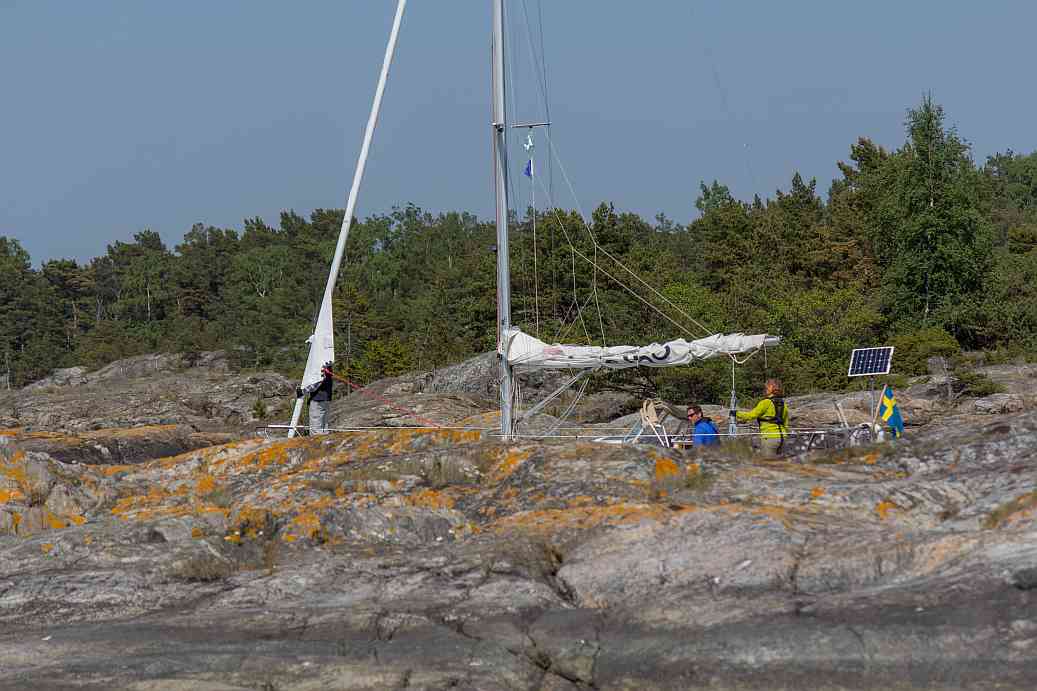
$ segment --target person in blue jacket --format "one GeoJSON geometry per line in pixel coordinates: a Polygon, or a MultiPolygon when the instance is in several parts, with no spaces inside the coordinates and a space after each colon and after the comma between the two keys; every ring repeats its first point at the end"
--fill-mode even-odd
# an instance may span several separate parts
{"type": "Polygon", "coordinates": [[[720,443],[719,432],[712,420],[708,417],[703,416],[701,407],[696,404],[691,404],[687,410],[688,428],[689,428],[692,446],[704,446],[717,445],[720,443]]]}

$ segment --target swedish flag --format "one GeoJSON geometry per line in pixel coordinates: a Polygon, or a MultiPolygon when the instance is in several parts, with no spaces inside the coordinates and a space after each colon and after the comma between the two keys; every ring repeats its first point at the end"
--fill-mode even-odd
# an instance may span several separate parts
{"type": "Polygon", "coordinates": [[[904,424],[903,419],[897,405],[892,388],[887,384],[883,391],[879,410],[879,414],[881,418],[891,429],[895,438],[901,437],[904,432],[904,424]]]}

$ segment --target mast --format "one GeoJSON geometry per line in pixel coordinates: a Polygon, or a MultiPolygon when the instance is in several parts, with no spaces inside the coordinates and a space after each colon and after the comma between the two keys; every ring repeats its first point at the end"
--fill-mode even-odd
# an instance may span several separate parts
{"type": "MultiPolygon", "coordinates": [[[[300,390],[305,390],[320,382],[320,369],[328,358],[334,360],[332,321],[332,302],[334,290],[344,253],[354,211],[380,109],[389,71],[394,55],[398,36],[407,0],[398,0],[397,6],[361,148],[329,274],[313,333],[309,339],[310,349],[300,390]]],[[[289,437],[294,437],[303,406],[303,396],[299,395],[295,402],[289,430],[289,437]]]]}
{"type": "MultiPolygon", "coordinates": [[[[504,339],[511,327],[510,314],[510,275],[508,245],[508,222],[506,125],[504,26],[504,15],[503,0],[493,0],[493,29],[491,78],[492,84],[492,144],[496,199],[498,340],[504,339]]],[[[504,439],[509,439],[513,431],[512,410],[513,372],[505,354],[501,351],[499,355],[501,380],[500,391],[501,419],[501,432],[504,439]]]]}

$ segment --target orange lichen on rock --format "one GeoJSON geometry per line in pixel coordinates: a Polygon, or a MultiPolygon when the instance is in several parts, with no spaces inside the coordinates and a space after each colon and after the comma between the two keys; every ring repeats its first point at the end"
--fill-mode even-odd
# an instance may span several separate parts
{"type": "Polygon", "coordinates": [[[1032,518],[1037,510],[1037,491],[1018,496],[1005,504],[994,509],[982,522],[983,527],[989,529],[1005,526],[1012,527],[1025,522],[1032,518]]]}
{"type": "Polygon", "coordinates": [[[48,526],[52,529],[61,529],[66,528],[68,524],[63,520],[59,517],[53,514],[48,511],[46,514],[46,518],[48,526]]]}
{"type": "Polygon", "coordinates": [[[900,508],[895,503],[885,500],[878,503],[875,508],[875,511],[879,517],[883,520],[887,518],[887,515],[890,510],[900,508]]]}
{"type": "Polygon", "coordinates": [[[662,482],[675,479],[680,476],[680,469],[677,463],[671,459],[665,458],[657,457],[655,461],[654,472],[654,477],[657,482],[662,482]]]}
{"type": "Polygon", "coordinates": [[[605,506],[596,506],[528,511],[508,516],[493,524],[490,529],[502,532],[515,530],[534,533],[549,534],[559,531],[577,529],[588,529],[603,525],[625,525],[639,523],[646,520],[664,522],[677,513],[688,511],[686,507],[672,508],[655,504],[634,504],[623,502],[605,506]]]}
{"type": "Polygon", "coordinates": [[[215,479],[210,475],[203,475],[196,481],[195,492],[198,494],[208,494],[214,491],[216,486],[215,479]]]}
{"type": "Polygon", "coordinates": [[[140,498],[136,496],[130,496],[119,499],[111,510],[111,514],[125,518],[125,514],[135,509],[140,502],[140,498]]]}
{"type": "Polygon", "coordinates": [[[295,438],[268,442],[254,450],[236,458],[225,458],[213,459],[213,465],[222,466],[225,470],[246,471],[262,470],[272,465],[279,465],[285,463],[289,458],[289,452],[293,449],[319,445],[321,437],[297,437],[295,438]]]}
{"type": "Polygon", "coordinates": [[[9,462],[0,466],[0,474],[12,480],[22,487],[25,487],[27,480],[25,469],[23,462],[25,454],[18,449],[11,457],[9,462]]]}
{"type": "Polygon", "coordinates": [[[14,488],[10,489],[0,489],[0,504],[6,503],[12,501],[25,500],[25,495],[19,489],[14,488]]]}
{"type": "Polygon", "coordinates": [[[107,477],[110,477],[122,472],[129,472],[133,470],[135,466],[125,465],[110,465],[108,466],[103,466],[99,469],[102,474],[107,477]]]}
{"type": "Polygon", "coordinates": [[[276,518],[274,514],[266,508],[254,507],[246,507],[241,509],[236,513],[233,528],[236,532],[250,538],[258,537],[260,533],[272,531],[276,518]]]}
{"type": "Polygon", "coordinates": [[[203,538],[205,534],[201,528],[196,526],[192,528],[191,534],[192,538],[197,539],[203,538]]]}
{"type": "Polygon", "coordinates": [[[792,518],[790,513],[786,508],[773,505],[764,505],[760,506],[754,506],[749,510],[753,514],[770,518],[780,523],[787,528],[792,526],[792,518]]]}
{"type": "Polygon", "coordinates": [[[423,489],[412,494],[406,497],[407,503],[413,506],[436,509],[449,509],[454,507],[456,501],[449,494],[431,489],[423,489]]]}
{"type": "Polygon", "coordinates": [[[177,432],[180,426],[173,424],[157,424],[155,425],[143,425],[131,427],[115,428],[111,428],[84,432],[80,436],[85,439],[110,438],[154,438],[158,433],[169,432],[177,432]]]}
{"type": "Polygon", "coordinates": [[[811,489],[811,497],[817,498],[823,496],[825,493],[824,487],[816,486],[811,489]]]}
{"type": "Polygon", "coordinates": [[[41,549],[44,554],[48,554],[52,551],[54,547],[54,543],[41,543],[41,549]]]}
{"type": "Polygon", "coordinates": [[[494,484],[500,483],[509,476],[532,455],[532,451],[528,449],[518,449],[508,448],[501,459],[494,465],[489,474],[489,481],[494,484]]]}
{"type": "Polygon", "coordinates": [[[285,537],[286,541],[292,541],[297,537],[316,538],[322,533],[322,526],[319,516],[314,511],[307,511],[297,515],[291,522],[291,531],[285,537]],[[292,536],[289,540],[289,535],[292,536]]]}

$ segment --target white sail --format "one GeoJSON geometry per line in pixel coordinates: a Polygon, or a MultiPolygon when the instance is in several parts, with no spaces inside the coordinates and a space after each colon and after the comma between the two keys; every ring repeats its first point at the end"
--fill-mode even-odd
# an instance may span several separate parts
{"type": "Polygon", "coordinates": [[[300,387],[304,393],[310,393],[320,385],[323,379],[321,372],[322,367],[327,363],[334,363],[335,357],[331,300],[325,299],[322,303],[314,331],[307,341],[310,345],[308,356],[300,387]]]}
{"type": "Polygon", "coordinates": [[[517,329],[510,329],[501,341],[501,352],[516,370],[555,369],[623,369],[642,366],[653,367],[679,366],[721,355],[735,355],[753,352],[765,346],[777,346],[781,338],[765,334],[749,335],[740,333],[715,335],[691,341],[681,339],[641,346],[625,345],[607,347],[548,344],[517,329]]]}

